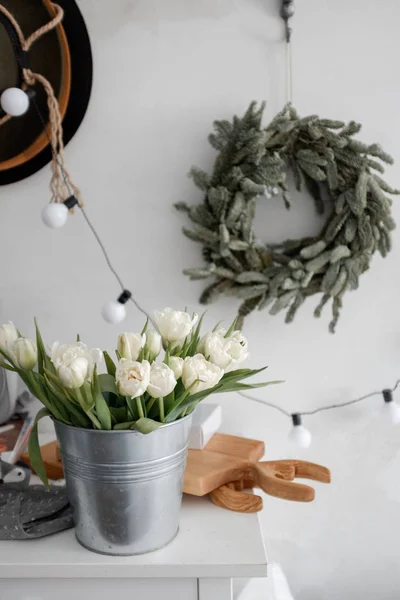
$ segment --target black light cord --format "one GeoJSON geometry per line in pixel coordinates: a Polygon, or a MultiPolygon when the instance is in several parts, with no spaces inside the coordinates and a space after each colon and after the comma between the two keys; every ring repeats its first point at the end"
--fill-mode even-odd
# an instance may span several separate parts
{"type": "Polygon", "coordinates": [[[254,402],[259,403],[276,410],[288,417],[293,419],[293,415],[308,416],[316,414],[324,411],[341,408],[355,404],[376,396],[382,396],[387,397],[393,393],[397,389],[400,384],[400,380],[397,380],[393,388],[383,390],[375,391],[358,398],[346,402],[328,405],[307,411],[308,410],[301,411],[289,412],[278,405],[249,395],[243,392],[236,392],[239,394],[249,400],[254,402]]]}
{"type": "MultiPolygon", "coordinates": [[[[97,231],[88,216],[85,209],[81,206],[79,206],[82,214],[86,222],[93,234],[97,242],[101,249],[109,269],[114,276],[123,291],[126,289],[123,283],[121,278],[115,268],[111,262],[108,252],[97,231]]],[[[128,299],[134,304],[138,311],[139,311],[154,325],[153,321],[151,317],[143,307],[141,306],[132,294],[128,299]]],[[[61,170],[65,181],[65,174],[61,165],[61,170]]]]}

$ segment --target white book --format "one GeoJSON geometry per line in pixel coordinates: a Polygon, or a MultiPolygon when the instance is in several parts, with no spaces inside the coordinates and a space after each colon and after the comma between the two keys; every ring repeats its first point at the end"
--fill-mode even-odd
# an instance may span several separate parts
{"type": "Polygon", "coordinates": [[[192,426],[189,439],[189,448],[194,449],[203,449],[214,434],[217,432],[221,425],[222,419],[222,410],[220,405],[216,404],[206,404],[200,403],[197,407],[193,414],[192,426]]]}

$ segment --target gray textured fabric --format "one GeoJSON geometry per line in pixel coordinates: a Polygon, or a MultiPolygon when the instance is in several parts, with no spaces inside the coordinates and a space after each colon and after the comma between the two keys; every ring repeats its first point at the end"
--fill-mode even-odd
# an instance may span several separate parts
{"type": "Polygon", "coordinates": [[[7,484],[0,484],[0,540],[17,540],[43,537],[73,527],[72,510],[68,501],[65,487],[53,487],[48,491],[41,485],[31,486],[24,490],[18,490],[7,484]]]}

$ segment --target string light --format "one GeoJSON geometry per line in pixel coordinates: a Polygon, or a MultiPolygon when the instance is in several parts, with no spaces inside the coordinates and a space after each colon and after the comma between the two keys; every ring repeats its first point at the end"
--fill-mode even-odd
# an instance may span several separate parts
{"type": "Polygon", "coordinates": [[[103,307],[101,311],[102,316],[106,322],[112,324],[116,324],[121,322],[125,319],[126,315],[126,309],[125,305],[129,299],[131,299],[132,295],[130,291],[124,290],[120,296],[118,297],[117,301],[110,301],[106,303],[103,307]]]}
{"type": "Polygon", "coordinates": [[[376,396],[383,398],[384,403],[382,407],[384,418],[393,424],[400,424],[400,405],[394,401],[393,394],[400,384],[400,380],[397,380],[393,388],[375,391],[358,398],[338,404],[333,404],[319,407],[315,409],[307,411],[298,411],[294,413],[289,412],[277,404],[254,397],[244,392],[236,392],[240,395],[251,401],[258,403],[273,409],[290,418],[292,422],[292,426],[288,436],[290,441],[305,449],[310,446],[312,439],[311,432],[302,425],[302,416],[311,416],[324,411],[343,408],[354,404],[359,403],[376,396]]]}
{"type": "Polygon", "coordinates": [[[302,423],[301,415],[297,413],[292,414],[292,420],[293,426],[288,435],[289,441],[294,442],[298,446],[302,448],[307,448],[311,445],[312,437],[310,431],[303,426],[302,423]]]}
{"type": "Polygon", "coordinates": [[[385,418],[389,420],[390,423],[395,424],[400,423],[400,407],[393,399],[393,395],[391,389],[386,389],[382,392],[384,400],[384,404],[382,408],[383,413],[385,418]]]}
{"type": "Polygon", "coordinates": [[[14,117],[18,117],[24,115],[27,111],[29,107],[29,99],[28,95],[22,89],[15,87],[11,87],[3,91],[0,97],[0,105],[3,111],[7,114],[14,117]]]}
{"type": "Polygon", "coordinates": [[[68,218],[69,212],[74,206],[78,205],[78,201],[76,197],[72,195],[66,200],[62,203],[53,202],[45,206],[41,213],[41,217],[44,224],[50,228],[60,228],[64,226],[68,218]]]}

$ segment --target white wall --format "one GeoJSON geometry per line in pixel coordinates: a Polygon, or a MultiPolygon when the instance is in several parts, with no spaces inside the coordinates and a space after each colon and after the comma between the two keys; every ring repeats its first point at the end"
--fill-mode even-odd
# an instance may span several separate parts
{"type": "MultiPolygon", "coordinates": [[[[284,102],[284,50],[277,1],[250,0],[80,0],[91,32],[95,62],[95,82],[90,110],[77,136],[66,150],[71,173],[83,191],[87,207],[127,285],[149,310],[168,305],[199,309],[197,301],[202,285],[189,282],[181,273],[183,267],[201,265],[200,248],[180,234],[183,217],[173,212],[172,203],[181,200],[196,202],[202,198],[186,175],[192,163],[210,169],[215,155],[206,140],[213,120],[244,112],[251,99],[267,100],[266,120],[272,118],[284,102]]],[[[391,600],[399,596],[400,580],[398,535],[400,491],[399,479],[400,455],[399,430],[385,425],[379,417],[380,399],[308,419],[315,440],[309,451],[296,454],[331,467],[334,481],[330,487],[318,487],[316,503],[300,506],[266,497],[262,521],[271,558],[281,562],[299,600],[341,600],[353,598],[391,600]]],[[[259,313],[250,317],[244,329],[251,343],[254,367],[268,362],[270,378],[286,378],[287,384],[258,394],[291,410],[305,409],[350,398],[391,384],[400,376],[399,247],[395,234],[395,249],[387,259],[374,258],[372,270],[363,276],[360,290],[347,296],[336,336],[328,334],[329,308],[320,322],[311,317],[316,300],[310,300],[290,327],[283,323],[283,317],[259,313]]],[[[400,84],[398,73],[400,4],[394,0],[367,2],[363,0],[304,0],[298,4],[294,21],[294,67],[295,105],[302,114],[318,113],[325,117],[363,122],[362,140],[379,143],[399,161],[388,171],[388,181],[400,187],[400,123],[398,119],[400,84]]],[[[13,319],[24,332],[32,332],[32,316],[38,316],[46,339],[72,340],[78,331],[87,343],[112,348],[118,329],[103,323],[98,312],[104,300],[116,297],[118,288],[104,265],[103,257],[78,213],[62,231],[48,231],[40,224],[40,210],[48,199],[49,172],[47,168],[29,180],[1,190],[0,253],[2,257],[0,284],[0,320],[13,319]]],[[[223,400],[226,430],[265,439],[270,459],[288,455],[286,436],[290,422],[279,414],[235,396],[223,400]]],[[[291,213],[272,205],[259,211],[267,222],[258,230],[265,238],[272,233],[280,238],[319,230],[310,199],[300,199],[291,213]]],[[[208,324],[235,314],[235,302],[223,300],[209,308],[208,324]]],[[[126,328],[137,329],[143,318],[131,308],[126,328]]],[[[398,200],[394,202],[394,216],[400,216],[398,200]]]]}

